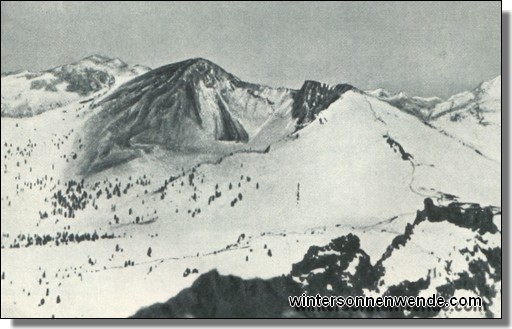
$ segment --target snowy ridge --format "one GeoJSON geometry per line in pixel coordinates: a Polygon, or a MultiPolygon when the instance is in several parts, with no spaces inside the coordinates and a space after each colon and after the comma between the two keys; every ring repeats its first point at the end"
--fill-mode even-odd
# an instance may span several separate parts
{"type": "Polygon", "coordinates": [[[452,96],[445,101],[437,97],[424,98],[415,96],[411,97],[402,92],[393,94],[383,89],[378,89],[366,92],[367,94],[382,100],[409,114],[413,115],[426,122],[447,136],[456,140],[486,157],[499,161],[501,156],[501,81],[501,75],[491,80],[482,83],[471,91],[465,91],[452,96]]]}
{"type": "Polygon", "coordinates": [[[464,92],[453,96],[445,102],[439,104],[434,108],[430,117],[431,124],[459,140],[471,146],[483,154],[497,161],[501,160],[501,76],[489,81],[481,83],[477,88],[469,92],[464,92]]]}
{"type": "Polygon", "coordinates": [[[68,64],[40,72],[31,72],[25,71],[2,75],[1,88],[2,101],[1,106],[1,116],[22,117],[36,115],[46,111],[61,107],[74,102],[82,100],[107,90],[135,76],[148,71],[150,69],[139,65],[131,67],[117,58],[112,59],[104,56],[92,55],[74,63],[68,64]]]}

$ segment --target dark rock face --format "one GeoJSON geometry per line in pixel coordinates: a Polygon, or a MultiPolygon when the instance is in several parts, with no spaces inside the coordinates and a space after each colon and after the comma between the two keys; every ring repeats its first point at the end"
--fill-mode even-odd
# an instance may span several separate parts
{"type": "MultiPolygon", "coordinates": [[[[296,120],[297,128],[302,127],[314,120],[317,114],[325,109],[345,92],[353,88],[348,85],[330,86],[308,80],[299,91],[283,88],[273,88],[244,82],[208,60],[198,58],[164,66],[141,75],[124,84],[96,105],[101,108],[97,114],[89,119],[85,131],[86,148],[82,163],[81,173],[86,174],[110,167],[138,156],[155,146],[175,151],[194,152],[212,151],[229,147],[239,149],[260,131],[261,127],[273,118],[276,112],[279,119],[291,107],[293,117],[285,120],[296,120]],[[239,145],[226,144],[221,142],[234,142],[239,145]]],[[[273,130],[268,138],[267,145],[284,137],[282,132],[273,130]]]]}
{"type": "Polygon", "coordinates": [[[493,222],[494,211],[498,210],[494,207],[486,207],[482,208],[477,204],[473,204],[453,202],[446,207],[435,206],[431,198],[427,198],[424,202],[425,207],[423,211],[419,213],[416,219],[416,224],[424,220],[428,220],[432,222],[447,221],[458,226],[470,229],[474,231],[478,231],[482,235],[488,232],[492,234],[496,233],[498,230],[496,226],[493,222]]]}
{"type": "Polygon", "coordinates": [[[298,295],[299,291],[294,282],[288,277],[280,277],[267,280],[256,279],[246,280],[233,276],[223,276],[214,270],[200,276],[190,288],[184,290],[167,302],[154,305],[139,311],[132,317],[139,318],[183,318],[188,317],[211,318],[223,318],[228,317],[243,318],[266,317],[284,317],[287,311],[292,311],[288,304],[288,295],[292,293],[298,295]]]}
{"type": "Polygon", "coordinates": [[[297,128],[299,129],[310,122],[314,120],[318,113],[326,109],[344,93],[355,88],[347,84],[339,84],[335,86],[331,86],[319,82],[307,80],[294,97],[294,102],[292,112],[293,117],[297,119],[297,128]]]}
{"type": "Polygon", "coordinates": [[[109,116],[117,123],[127,124],[131,127],[117,138],[130,140],[134,142],[148,143],[153,142],[164,144],[171,144],[176,147],[182,142],[181,134],[187,134],[186,128],[201,130],[206,128],[207,120],[213,119],[212,130],[207,132],[213,134],[216,140],[237,141],[246,142],[249,137],[240,122],[230,114],[228,106],[222,96],[222,88],[236,78],[230,75],[219,67],[205,60],[198,59],[168,65],[149,72],[129,82],[104,100],[99,104],[105,108],[104,115],[109,116]],[[206,100],[213,102],[208,109],[204,108],[206,100]],[[205,95],[205,89],[213,89],[212,95],[205,95]],[[201,99],[208,96],[212,97],[207,99],[201,99]]]}
{"type": "Polygon", "coordinates": [[[383,137],[391,148],[396,152],[400,154],[403,161],[409,161],[414,158],[413,157],[410,153],[406,152],[402,146],[396,141],[388,135],[384,135],[383,137]]]}
{"type": "Polygon", "coordinates": [[[98,91],[115,83],[115,77],[107,72],[89,68],[85,68],[82,72],[78,73],[73,70],[61,70],[54,73],[59,78],[68,83],[66,90],[70,92],[75,92],[82,96],[86,96],[98,91]]]}
{"type": "MultiPolygon", "coordinates": [[[[437,288],[438,294],[444,298],[448,298],[454,295],[454,292],[458,289],[463,289],[472,291],[484,298],[484,306],[487,302],[487,301],[496,296],[497,292],[493,286],[489,282],[488,277],[501,282],[501,248],[494,248],[487,250],[481,250],[487,255],[487,262],[480,260],[471,260],[469,264],[469,270],[459,274],[457,279],[451,282],[449,282],[437,288]],[[500,260],[499,265],[493,262],[493,260],[499,257],[500,260]]],[[[493,314],[487,309],[486,314],[487,317],[493,317],[493,314]]]]}
{"type": "Polygon", "coordinates": [[[362,294],[362,289],[375,285],[375,284],[382,273],[371,265],[369,256],[360,247],[360,239],[356,235],[350,234],[333,240],[327,246],[321,247],[311,246],[301,262],[292,265],[291,276],[304,284],[303,291],[309,294],[314,294],[319,293],[323,295],[331,295],[333,290],[342,295],[353,295],[362,294]],[[353,273],[347,269],[353,262],[355,265],[353,273]],[[321,273],[314,273],[316,269],[321,269],[321,273]],[[332,285],[327,289],[326,283],[332,285]]]}
{"type": "Polygon", "coordinates": [[[140,151],[157,145],[175,151],[211,151],[217,147],[225,147],[218,142],[235,142],[243,144],[249,140],[251,133],[265,121],[286,98],[290,98],[293,91],[286,89],[276,89],[247,83],[228,73],[218,66],[204,59],[199,58],[172,64],[158,68],[131,80],[96,105],[100,107],[100,111],[87,122],[86,129],[87,148],[82,173],[94,172],[140,155],[140,151]]]}
{"type": "MultiPolygon", "coordinates": [[[[454,224],[477,232],[477,239],[481,239],[482,232],[491,232],[486,221],[473,220],[483,213],[488,214],[487,209],[474,206],[471,211],[462,211],[459,204],[434,208],[442,215],[438,217],[433,216],[433,206],[427,198],[424,210],[418,212],[415,223],[407,225],[403,234],[396,236],[380,259],[373,265],[365,251],[360,248],[360,240],[356,235],[350,234],[335,239],[325,246],[311,246],[301,261],[293,265],[290,274],[266,280],[256,279],[246,280],[233,276],[221,276],[214,270],[199,277],[190,288],[185,289],[167,302],[157,304],[141,309],[133,317],[149,318],[156,317],[233,317],[237,318],[254,317],[312,317],[316,318],[335,317],[434,317],[442,310],[438,308],[356,309],[344,307],[340,308],[302,309],[289,307],[288,296],[298,296],[304,293],[310,296],[318,294],[325,296],[364,295],[363,289],[373,290],[384,296],[418,296],[421,291],[431,288],[431,274],[414,281],[405,280],[382,290],[383,278],[386,272],[385,262],[396,250],[406,247],[414,235],[414,227],[427,219],[445,220],[454,224]],[[458,207],[459,211],[455,217],[445,216],[458,207]]],[[[486,248],[474,246],[475,250],[463,249],[459,251],[462,255],[472,256],[480,249],[488,261],[477,258],[468,260],[468,271],[458,272],[458,278],[443,285],[434,287],[437,294],[446,298],[452,297],[457,289],[469,290],[483,297],[486,303],[497,294],[493,285],[487,282],[487,276],[496,281],[501,281],[501,248],[486,248]]],[[[494,316],[487,310],[486,316],[494,316]]],[[[450,274],[450,265],[445,270],[450,274]]]]}

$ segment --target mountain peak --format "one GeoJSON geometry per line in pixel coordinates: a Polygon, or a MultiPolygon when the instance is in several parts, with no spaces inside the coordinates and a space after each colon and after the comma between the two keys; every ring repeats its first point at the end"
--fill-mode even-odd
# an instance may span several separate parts
{"type": "Polygon", "coordinates": [[[387,98],[391,96],[391,93],[388,91],[382,88],[380,88],[366,92],[369,94],[376,97],[381,98],[387,98]]]}
{"type": "Polygon", "coordinates": [[[209,66],[213,66],[218,67],[218,65],[209,60],[205,58],[199,57],[195,57],[197,58],[192,58],[185,61],[189,63],[192,65],[209,66]]]}
{"type": "Polygon", "coordinates": [[[500,94],[501,96],[501,75],[497,76],[497,77],[487,81],[481,83],[476,89],[476,91],[480,90],[480,92],[485,92],[483,93],[492,94],[496,99],[500,94]]]}
{"type": "Polygon", "coordinates": [[[82,59],[81,61],[89,60],[98,63],[103,63],[108,62],[113,60],[113,58],[100,54],[93,54],[82,59]]]}
{"type": "Polygon", "coordinates": [[[211,85],[214,81],[223,80],[239,80],[238,78],[230,74],[218,65],[207,59],[198,57],[182,62],[186,68],[183,72],[182,78],[197,82],[198,80],[202,80],[206,85],[211,85]]]}

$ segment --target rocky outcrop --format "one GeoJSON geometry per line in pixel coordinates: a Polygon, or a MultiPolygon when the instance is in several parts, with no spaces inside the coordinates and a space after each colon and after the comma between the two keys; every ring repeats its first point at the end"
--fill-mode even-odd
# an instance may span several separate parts
{"type": "Polygon", "coordinates": [[[360,248],[360,240],[355,234],[350,234],[332,240],[328,245],[321,247],[315,246],[311,246],[301,262],[293,264],[290,274],[302,287],[302,291],[308,294],[314,294],[319,293],[323,295],[328,295],[335,291],[336,293],[344,295],[359,295],[363,293],[363,289],[374,286],[381,274],[380,270],[372,266],[370,258],[365,251],[360,248]]]}
{"type": "Polygon", "coordinates": [[[472,203],[466,203],[452,202],[446,207],[434,205],[432,199],[428,198],[424,202],[424,210],[418,213],[415,223],[419,223],[424,220],[427,220],[432,222],[447,221],[458,226],[477,231],[482,235],[488,232],[492,234],[496,233],[498,230],[496,226],[493,222],[493,215],[501,213],[496,207],[480,207],[480,205],[472,203]]]}
{"type": "Polygon", "coordinates": [[[245,280],[235,276],[224,276],[214,270],[200,276],[191,287],[182,291],[174,298],[165,303],[156,304],[138,311],[133,317],[138,318],[186,318],[190,317],[203,318],[225,318],[229,317],[242,318],[250,318],[267,317],[272,318],[285,316],[290,313],[295,313],[289,308],[287,295],[301,293],[290,277],[278,277],[267,280],[257,279],[245,280]]]}
{"type": "MultiPolygon", "coordinates": [[[[430,199],[426,199],[424,209],[419,211],[413,224],[407,224],[404,233],[395,237],[381,257],[373,265],[367,253],[361,249],[359,238],[352,233],[335,239],[325,246],[311,246],[301,261],[292,265],[291,272],[287,275],[266,280],[257,279],[245,280],[238,277],[220,275],[214,270],[198,278],[190,288],[185,289],[167,302],[156,304],[142,309],[132,317],[323,317],[434,317],[444,310],[440,308],[402,308],[390,309],[362,308],[303,309],[289,307],[288,296],[298,296],[304,293],[310,296],[318,294],[325,296],[346,296],[363,295],[369,291],[382,296],[418,296],[424,291],[434,291],[440,296],[447,298],[452,296],[460,289],[473,292],[482,297],[488,307],[498,292],[494,282],[501,282],[501,247],[487,247],[482,237],[484,233],[497,234],[497,229],[488,223],[489,216],[492,223],[493,212],[474,204],[466,210],[464,205],[453,203],[447,206],[434,206],[430,199]],[[396,284],[387,286],[384,281],[387,261],[403,248],[408,248],[408,244],[415,238],[415,230],[420,224],[423,231],[440,220],[471,230],[476,233],[476,239],[457,251],[466,258],[467,263],[465,268],[454,269],[450,264],[451,260],[446,260],[445,274],[428,272],[425,277],[412,280],[403,280],[396,284]],[[435,281],[440,275],[444,275],[447,280],[435,281]],[[474,220],[483,216],[487,220],[474,220]]],[[[494,317],[493,313],[486,307],[485,316],[494,317]]],[[[400,260],[404,263],[412,260],[400,260]]]]}
{"type": "Polygon", "coordinates": [[[335,86],[331,86],[326,84],[315,81],[311,81],[307,80],[303,85],[299,91],[295,94],[292,112],[293,117],[297,119],[297,129],[299,129],[315,119],[318,113],[326,109],[345,92],[353,89],[353,87],[347,84],[339,84],[335,86]]]}

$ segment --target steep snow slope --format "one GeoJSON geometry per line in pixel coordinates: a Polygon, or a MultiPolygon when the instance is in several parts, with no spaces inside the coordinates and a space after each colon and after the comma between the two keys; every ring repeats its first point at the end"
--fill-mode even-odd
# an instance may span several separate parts
{"type": "Polygon", "coordinates": [[[81,100],[89,100],[96,93],[105,91],[112,87],[149,70],[149,68],[138,65],[130,66],[117,58],[114,59],[98,55],[93,55],[76,62],[40,72],[31,72],[25,71],[1,75],[1,116],[20,117],[31,116],[81,100]]]}
{"type": "Polygon", "coordinates": [[[485,155],[497,161],[501,160],[501,76],[492,80],[482,83],[472,91],[468,92],[464,92],[453,96],[445,102],[438,104],[433,110],[431,114],[431,123],[435,126],[452,136],[473,147],[485,155]]]}
{"type": "Polygon", "coordinates": [[[410,97],[403,92],[392,94],[383,89],[377,89],[366,93],[390,104],[409,114],[416,116],[421,120],[427,122],[444,134],[458,141],[464,145],[495,161],[500,161],[501,155],[501,75],[496,78],[482,83],[472,91],[466,91],[455,95],[444,101],[437,97],[426,98],[418,97],[410,97]]]}

